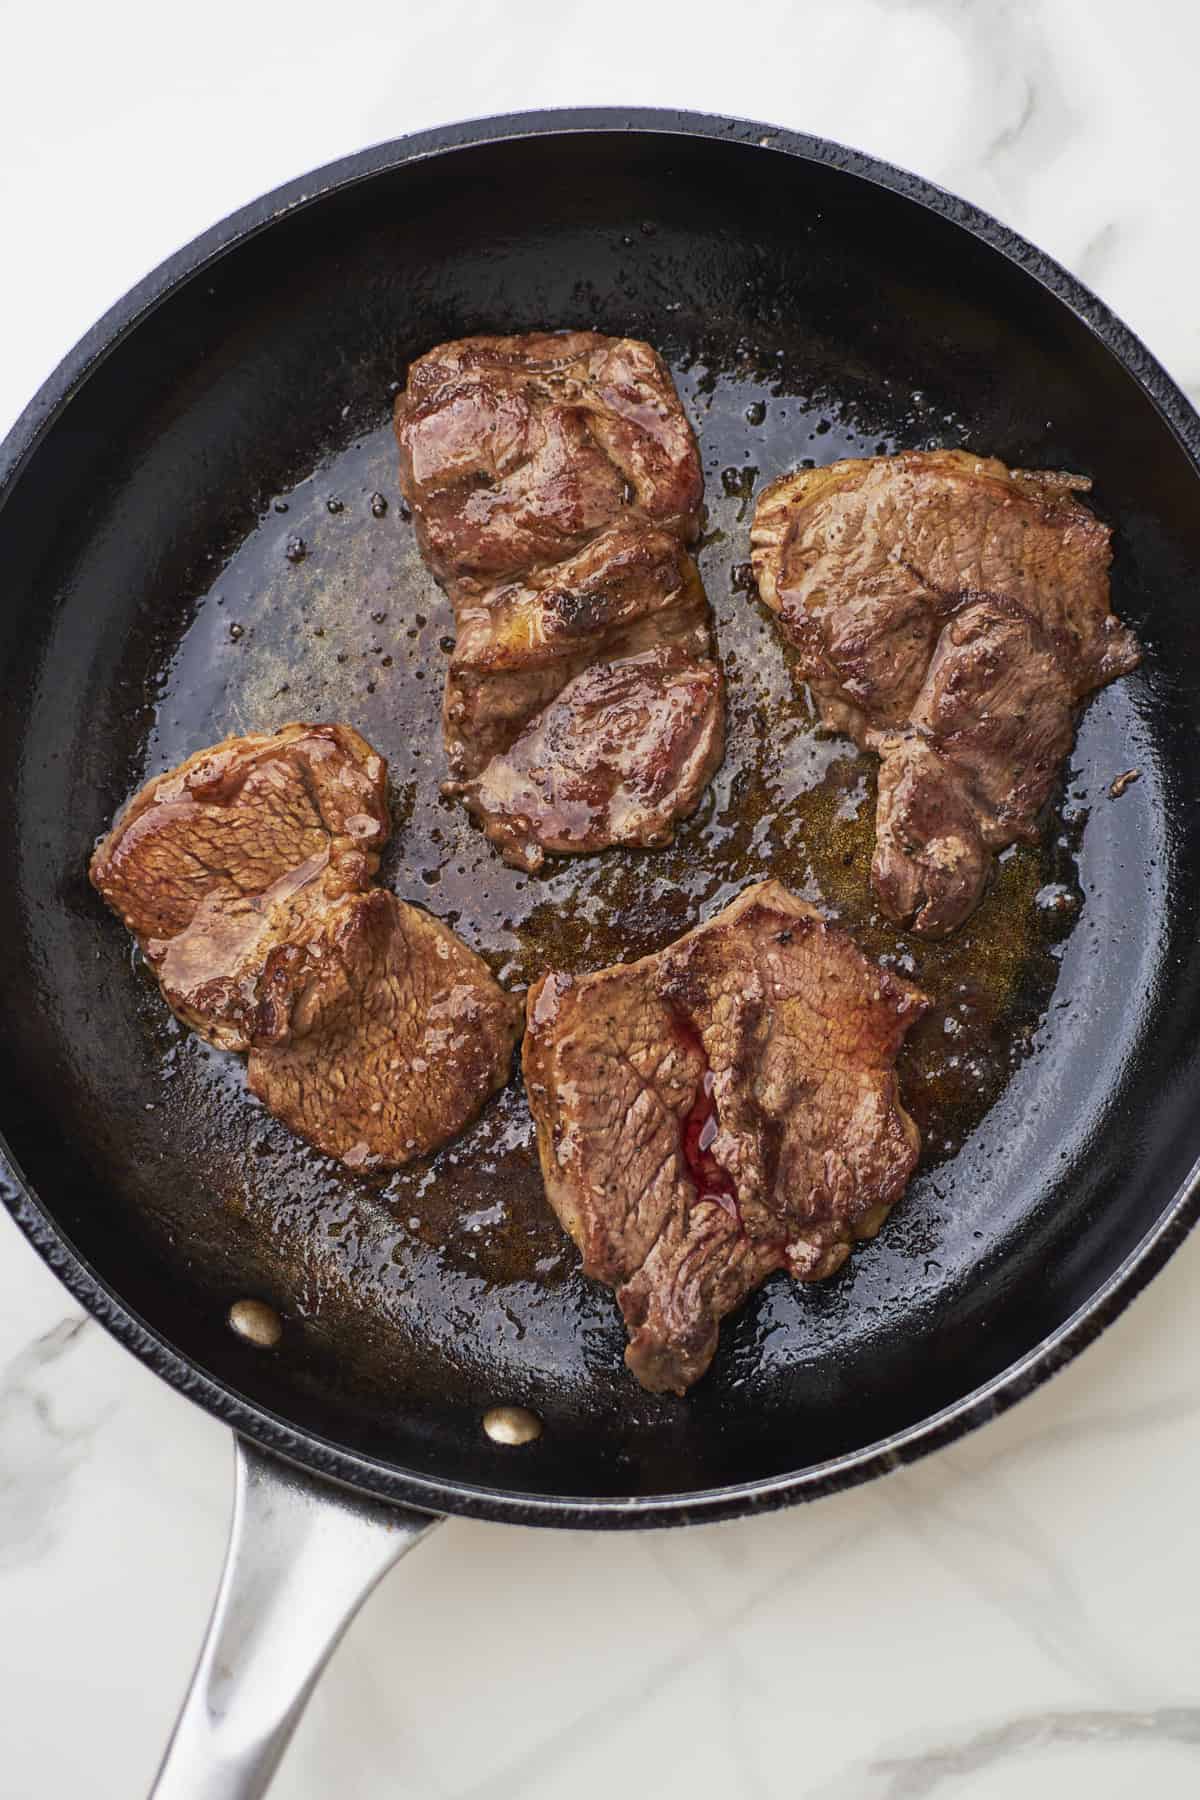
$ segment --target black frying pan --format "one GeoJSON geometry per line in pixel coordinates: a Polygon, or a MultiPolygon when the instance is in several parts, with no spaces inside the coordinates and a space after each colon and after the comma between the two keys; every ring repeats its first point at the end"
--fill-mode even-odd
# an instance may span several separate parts
{"type": "MultiPolygon", "coordinates": [[[[308,1537],[316,1476],[406,1508],[557,1525],[630,1526],[722,1518],[829,1492],[924,1453],[1009,1405],[1090,1340],[1146,1281],[1194,1221],[1200,1130],[1200,826],[1193,779],[1200,727],[1200,420],[1143,347],[1065,272],[985,216],[911,177],[818,140],[690,114],[603,111],[525,116],[435,132],[363,153],[255,203],[181,252],[115,307],[53,375],[0,450],[2,740],[0,946],[6,1198],[17,1221],[78,1299],[151,1367],[293,1470],[244,1449],[241,1519],[308,1537]],[[519,1086],[428,1168],[362,1183],[297,1145],[246,1098],[238,1065],[207,1050],[171,1021],[84,879],[89,845],[139,779],[226,732],[298,717],[346,717],[390,757],[397,828],[385,879],[455,923],[515,983],[552,961],[583,968],[660,945],[766,872],[818,891],[878,955],[911,956],[939,1007],[902,1071],[927,1147],[909,1198],[838,1280],[805,1290],[776,1277],[725,1330],[715,1369],[686,1401],[643,1395],[621,1368],[622,1335],[609,1296],[584,1284],[541,1200],[519,1086]],[[436,714],[449,612],[419,564],[396,489],[386,410],[410,357],[446,336],[583,324],[649,338],[666,353],[702,440],[710,512],[701,560],[731,677],[731,753],[711,796],[672,852],[589,859],[534,883],[500,867],[460,813],[439,801],[436,714]],[[906,944],[873,916],[866,886],[871,769],[840,746],[817,743],[775,635],[744,585],[750,495],[801,459],[959,441],[1019,464],[1085,471],[1116,534],[1115,606],[1143,638],[1145,666],[1089,709],[1044,850],[1010,857],[977,920],[941,951],[906,944]],[[283,1345],[264,1354],[226,1328],[229,1303],[249,1293],[285,1318],[283,1345]],[[543,1435],[517,1448],[481,1431],[484,1410],[506,1402],[534,1409],[543,1435]],[[1113,800],[1112,779],[1135,766],[1141,779],[1113,800]]],[[[235,1582],[209,1648],[205,1720],[193,1709],[163,1794],[258,1793],[345,1598],[330,1598],[250,1748],[209,1780],[194,1773],[216,1720],[214,1669],[252,1657],[254,1630],[298,1630],[262,1569],[250,1612],[235,1582]]],[[[425,1521],[342,1499],[342,1522],[361,1587],[425,1521]]]]}

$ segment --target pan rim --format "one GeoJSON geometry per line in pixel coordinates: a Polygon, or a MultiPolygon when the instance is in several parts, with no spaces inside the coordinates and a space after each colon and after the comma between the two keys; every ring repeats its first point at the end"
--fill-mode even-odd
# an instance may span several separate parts
{"type": "MultiPolygon", "coordinates": [[[[262,1447],[324,1479],[426,1512],[448,1512],[509,1523],[597,1528],[630,1528],[718,1521],[824,1496],[902,1466],[960,1437],[1030,1393],[1099,1336],[1162,1267],[1200,1217],[1200,1162],[1191,1170],[1155,1223],[1102,1285],[1056,1330],[989,1381],[939,1411],[881,1440],[807,1468],[718,1488],[649,1496],[560,1497],[427,1477],[366,1456],[291,1423],[193,1364],[124,1302],[77,1250],[26,1178],[0,1135],[0,1195],[19,1228],[74,1298],[121,1343],[171,1386],[262,1447]]],[[[748,120],[671,109],[598,107],[522,112],[450,124],[379,144],[329,163],[250,202],[173,253],[106,312],[57,365],[0,444],[0,507],[11,497],[28,459],[97,365],[173,292],[218,258],[295,211],[410,162],[503,141],[601,133],[704,138],[817,163],[882,187],[943,217],[1006,258],[1067,306],[1139,385],[1200,475],[1200,415],[1147,347],[1085,286],[1031,243],[986,213],[922,177],[826,139],[748,120]]]]}

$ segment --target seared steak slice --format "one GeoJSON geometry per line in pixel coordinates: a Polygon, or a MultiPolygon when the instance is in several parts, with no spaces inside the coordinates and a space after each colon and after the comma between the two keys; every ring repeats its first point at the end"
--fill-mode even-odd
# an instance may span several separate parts
{"type": "Polygon", "coordinates": [[[350,1166],[401,1163],[440,1144],[468,1123],[509,1075],[521,1003],[500,990],[484,963],[445,926],[380,889],[369,888],[389,827],[384,759],[346,725],[289,725],[270,735],[230,738],[147,784],[129,803],[92,857],[91,880],[138,939],[172,1009],[221,1049],[250,1050],[250,1087],[283,1122],[350,1166]]]}
{"type": "Polygon", "coordinates": [[[1110,532],[1074,495],[1091,484],[1074,475],[1010,471],[1000,461],[942,450],[869,460],[848,460],[778,480],[760,498],[752,530],[753,559],[761,596],[779,616],[828,725],[882,756],[873,882],[889,916],[927,935],[942,935],[966,919],[982,895],[995,851],[1015,841],[1036,841],[1039,818],[1072,740],[1075,710],[1090,692],[1134,668],[1141,652],[1109,607],[1110,532]]]}
{"type": "Polygon", "coordinates": [[[1032,615],[988,597],[968,601],[942,630],[907,731],[883,736],[876,744],[881,756],[872,880],[887,913],[929,936],[945,935],[973,911],[985,888],[994,851],[1016,841],[1037,842],[1037,826],[1074,736],[1075,697],[1062,662],[1032,615]]]}
{"type": "Polygon", "coordinates": [[[587,852],[612,844],[665,844],[676,820],[693,810],[723,751],[722,682],[713,661],[710,613],[695,565],[684,546],[697,535],[702,486],[698,448],[667,369],[649,344],[587,332],[541,333],[506,338],[477,336],[439,346],[415,362],[395,409],[403,491],[411,504],[422,553],[454,604],[458,633],[444,695],[443,724],[451,781],[444,791],[462,796],[510,863],[536,871],[547,853],[587,852]],[[680,710],[689,704],[699,713],[690,725],[680,710]],[[669,660],[646,662],[653,650],[669,660]]]}
{"type": "Polygon", "coordinates": [[[385,762],[351,727],[294,723],[273,734],[227,739],[149,782],[130,801],[91,858],[90,879],[136,936],[170,1006],[184,1021],[222,1049],[245,1050],[262,967],[273,945],[298,934],[330,902],[368,886],[389,831],[385,762]]]}
{"type": "Polygon", "coordinates": [[[624,513],[666,527],[687,542],[696,535],[703,482],[695,439],[661,358],[645,343],[587,332],[541,332],[512,337],[471,337],[440,345],[413,363],[395,410],[402,490],[413,510],[422,553],[457,605],[464,595],[566,558],[624,513]]]}
{"type": "Polygon", "coordinates": [[[274,949],[263,978],[248,1071],[249,1088],[292,1130],[351,1167],[398,1166],[441,1145],[477,1116],[487,1098],[508,1080],[521,1027],[521,1001],[500,989],[485,963],[440,921],[379,888],[332,905],[303,939],[274,949]]]}
{"type": "Polygon", "coordinates": [[[712,636],[708,604],[694,561],[675,536],[657,528],[625,523],[608,527],[572,558],[532,574],[527,581],[509,583],[460,608],[457,640],[448,675],[444,706],[445,743],[451,772],[457,780],[480,774],[492,756],[509,748],[524,726],[575,676],[597,660],[609,660],[660,645],[679,645],[697,658],[712,655],[712,636]]]}
{"type": "Polygon", "coordinates": [[[529,724],[507,751],[493,756],[480,776],[467,782],[446,784],[444,792],[461,795],[507,863],[532,871],[542,868],[546,853],[581,853],[615,845],[659,846],[671,842],[676,821],[693,812],[724,751],[723,683],[718,666],[673,647],[651,650],[611,663],[597,663],[575,677],[529,724]]]}
{"type": "Polygon", "coordinates": [[[528,993],[524,1067],[548,1198],[582,1253],[585,1273],[614,1287],[629,1330],[628,1365],[645,1388],[682,1392],[706,1371],[716,1348],[719,1322],[776,1268],[804,1281],[824,1278],[842,1265],[854,1240],[873,1235],[906,1187],[919,1152],[918,1131],[901,1104],[893,1064],[906,1031],[929,1004],[917,988],[867,960],[849,937],[775,882],[749,888],[726,910],[658,954],[580,978],[550,973],[528,993]]]}

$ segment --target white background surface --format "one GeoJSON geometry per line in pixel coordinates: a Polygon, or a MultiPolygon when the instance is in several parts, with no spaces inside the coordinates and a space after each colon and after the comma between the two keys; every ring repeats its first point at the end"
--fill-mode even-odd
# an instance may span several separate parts
{"type": "MultiPolygon", "coordinates": [[[[1043,1796],[1192,1798],[1200,1788],[1199,1239],[1085,1358],[1012,1414],[948,1452],[871,1488],[751,1524],[640,1538],[535,1534],[454,1522],[412,1558],[370,1604],[328,1674],[273,1791],[283,1800],[367,1800],[367,1796],[604,1797],[624,1787],[692,1800],[1039,1800],[1043,1796]]],[[[654,103],[735,112],[830,135],[919,170],[1010,221],[1084,277],[1136,328],[1194,396],[1200,393],[1196,115],[1200,12],[1184,0],[1029,0],[783,0],[709,4],[317,6],[11,4],[0,3],[0,431],[95,316],[169,251],[259,191],[362,145],[456,117],[567,103],[654,103]]],[[[11,1229],[0,1230],[0,1789],[3,1800],[129,1800],[147,1787],[205,1621],[225,1533],[230,1455],[223,1429],[171,1395],[79,1313],[11,1229]]]]}

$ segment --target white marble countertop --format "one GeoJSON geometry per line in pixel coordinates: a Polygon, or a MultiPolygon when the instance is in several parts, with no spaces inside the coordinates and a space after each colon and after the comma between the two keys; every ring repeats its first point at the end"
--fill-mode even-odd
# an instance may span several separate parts
{"type": "MultiPolygon", "coordinates": [[[[272,1791],[282,1800],[418,1796],[601,1798],[621,1786],[692,1800],[984,1800],[1077,1795],[1189,1800],[1200,1790],[1200,1528],[1191,1481],[1200,1481],[1199,1236],[1095,1347],[1031,1400],[958,1446],[874,1486],[752,1523],[641,1537],[536,1533],[453,1521],[384,1584],[335,1658],[272,1791]]],[[[65,11],[0,0],[0,176],[5,236],[0,432],[82,330],[152,264],[235,205],[342,152],[447,119],[533,106],[620,101],[728,111],[828,134],[918,170],[1010,221],[1091,283],[1149,343],[1188,390],[1200,396],[1195,100],[1200,14],[1187,0],[1153,0],[1133,15],[1117,0],[743,0],[743,5],[494,4],[342,9],[295,0],[286,8],[213,0],[197,13],[131,0],[65,11]]],[[[3,1800],[130,1800],[147,1786],[203,1631],[226,1532],[231,1456],[226,1431],[175,1396],[84,1318],[12,1229],[0,1229],[0,1789],[3,1800]]]]}

